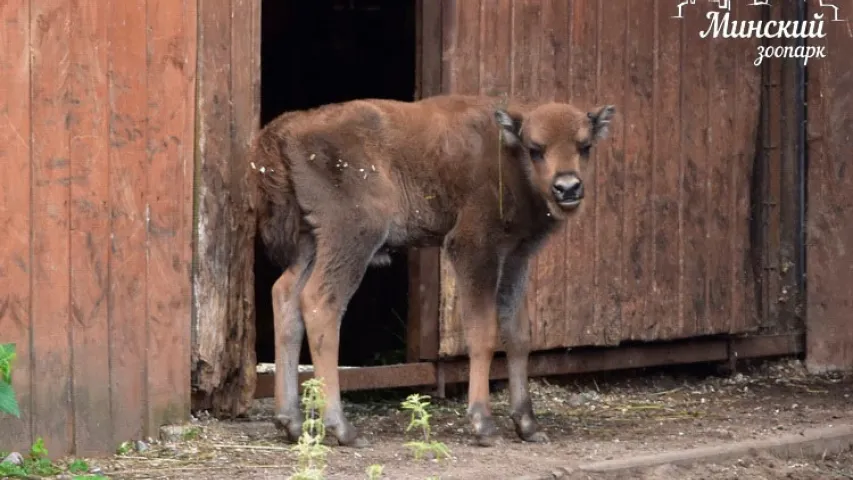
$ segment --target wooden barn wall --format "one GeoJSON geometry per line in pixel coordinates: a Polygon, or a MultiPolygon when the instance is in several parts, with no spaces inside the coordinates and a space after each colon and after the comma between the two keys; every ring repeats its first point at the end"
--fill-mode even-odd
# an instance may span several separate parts
{"type": "Polygon", "coordinates": [[[251,198],[247,196],[245,157],[250,140],[258,129],[260,114],[260,0],[199,0],[198,57],[198,109],[196,175],[195,262],[193,273],[192,384],[194,409],[209,409],[217,416],[242,415],[252,403],[256,382],[254,283],[254,228],[251,198]]]}
{"type": "Polygon", "coordinates": [[[0,214],[0,342],[15,342],[18,354],[12,377],[21,408],[21,419],[0,414],[0,447],[24,452],[35,437],[43,437],[52,456],[112,452],[121,441],[154,435],[163,422],[183,421],[189,412],[190,285],[196,7],[195,1],[144,0],[71,2],[59,0],[11,0],[0,3],[3,27],[0,31],[0,214]]]}
{"type": "MultiPolygon", "coordinates": [[[[569,221],[536,258],[528,297],[534,350],[587,345],[612,345],[629,340],[664,340],[708,334],[746,332],[759,327],[750,250],[750,181],[756,150],[760,108],[761,70],[752,65],[759,39],[700,38],[699,33],[708,27],[707,4],[685,9],[685,19],[674,19],[678,0],[656,0],[638,7],[635,2],[588,0],[460,0],[443,2],[443,91],[500,95],[569,101],[586,108],[608,103],[617,105],[618,113],[611,136],[598,147],[582,173],[589,190],[584,211],[569,221]]],[[[464,355],[466,345],[456,308],[452,273],[442,258],[441,283],[440,355],[464,355]]],[[[744,20],[760,20],[761,10],[735,1],[732,16],[744,20]]]]}
{"type": "MultiPolygon", "coordinates": [[[[810,40],[810,44],[826,46],[826,58],[809,60],[807,91],[808,184],[807,207],[807,364],[813,371],[853,370],[853,330],[852,326],[853,298],[849,293],[853,277],[853,179],[851,149],[853,145],[853,58],[850,53],[853,42],[851,23],[853,19],[853,0],[840,0],[832,3],[839,8],[839,22],[825,21],[826,38],[810,40]]],[[[815,0],[808,3],[810,12],[820,11],[819,2],[815,0]]],[[[826,18],[831,18],[832,12],[825,11],[826,18]]]]}

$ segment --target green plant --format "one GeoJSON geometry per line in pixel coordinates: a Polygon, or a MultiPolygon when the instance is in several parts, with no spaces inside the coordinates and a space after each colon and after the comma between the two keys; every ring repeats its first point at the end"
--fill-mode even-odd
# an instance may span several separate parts
{"type": "Polygon", "coordinates": [[[129,441],[123,441],[117,448],[115,453],[119,456],[123,456],[127,455],[133,451],[133,444],[129,441]]]}
{"type": "Polygon", "coordinates": [[[0,344],[0,413],[5,413],[20,418],[20,410],[12,384],[12,366],[16,357],[15,344],[10,343],[6,344],[0,344]]]}
{"type": "Polygon", "coordinates": [[[376,464],[372,464],[367,468],[366,472],[369,480],[377,480],[382,477],[384,466],[376,464]]]}
{"type": "Polygon", "coordinates": [[[430,404],[429,400],[429,396],[415,393],[408,396],[406,400],[401,404],[402,408],[411,412],[410,422],[406,429],[407,432],[414,428],[420,428],[423,436],[422,440],[406,442],[404,446],[409,447],[413,452],[416,459],[421,459],[427,454],[431,454],[436,458],[449,457],[451,452],[447,446],[441,442],[430,439],[431,429],[429,422],[431,416],[427,408],[430,404]]]}
{"type": "Polygon", "coordinates": [[[187,429],[183,432],[182,437],[184,441],[190,441],[195,440],[199,438],[201,434],[201,429],[198,427],[192,427],[187,429]]]}
{"type": "Polygon", "coordinates": [[[18,465],[8,462],[0,463],[0,477],[17,478],[25,478],[55,476],[63,471],[58,467],[48,458],[48,451],[44,444],[43,438],[39,437],[33,444],[28,455],[24,458],[22,463],[18,465]]]}
{"type": "Polygon", "coordinates": [[[83,474],[88,472],[90,468],[87,462],[80,459],[76,459],[70,463],[68,467],[68,471],[73,474],[78,475],[83,474]]]}
{"type": "Polygon", "coordinates": [[[302,432],[297,444],[293,447],[298,457],[297,471],[289,479],[294,480],[323,480],[326,466],[326,458],[330,448],[322,444],[325,438],[325,426],[324,422],[325,402],[322,379],[312,378],[302,383],[303,389],[301,400],[304,416],[302,432]]]}

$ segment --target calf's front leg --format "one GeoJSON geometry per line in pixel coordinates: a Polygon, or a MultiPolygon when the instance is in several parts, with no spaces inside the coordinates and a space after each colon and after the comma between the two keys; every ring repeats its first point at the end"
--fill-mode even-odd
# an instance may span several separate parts
{"type": "Polygon", "coordinates": [[[521,256],[509,256],[504,264],[498,294],[498,315],[501,333],[506,352],[508,367],[511,415],[517,435],[526,442],[543,443],[549,440],[546,434],[540,430],[533,411],[532,401],[529,392],[528,369],[528,361],[530,349],[530,327],[525,295],[528,277],[528,260],[521,256]]]}
{"type": "Polygon", "coordinates": [[[458,290],[458,304],[464,328],[469,360],[469,370],[468,415],[477,444],[481,446],[490,446],[494,444],[497,432],[497,428],[491,413],[490,403],[489,378],[490,368],[497,341],[497,308],[496,304],[497,278],[499,274],[499,263],[496,255],[479,245],[466,244],[461,238],[451,238],[447,245],[447,250],[456,274],[458,290]]]}

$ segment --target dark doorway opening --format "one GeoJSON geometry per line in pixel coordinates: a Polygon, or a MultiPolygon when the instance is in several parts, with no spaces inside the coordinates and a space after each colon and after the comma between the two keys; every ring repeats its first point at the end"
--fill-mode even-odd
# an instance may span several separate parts
{"type": "MultiPolygon", "coordinates": [[[[283,112],[314,107],[324,104],[362,98],[413,99],[415,92],[416,31],[415,0],[264,0],[262,6],[261,59],[261,125],[265,124],[283,112]]],[[[369,269],[349,305],[341,327],[340,365],[365,366],[405,362],[408,271],[406,255],[404,251],[393,255],[391,267],[369,269]]],[[[271,287],[282,271],[267,259],[261,245],[257,245],[255,258],[257,325],[256,348],[259,363],[274,363],[274,338],[271,287]]],[[[311,362],[306,340],[304,340],[300,364],[311,362]]]]}

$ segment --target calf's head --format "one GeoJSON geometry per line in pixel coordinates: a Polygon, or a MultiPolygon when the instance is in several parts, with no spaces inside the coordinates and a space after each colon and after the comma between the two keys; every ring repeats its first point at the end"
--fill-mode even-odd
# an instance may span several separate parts
{"type": "Polygon", "coordinates": [[[554,213],[568,214],[577,210],[584,197],[584,184],[580,172],[581,159],[587,160],[594,145],[608,135],[610,122],[615,113],[615,107],[611,105],[602,106],[589,112],[584,112],[568,104],[560,103],[548,103],[524,113],[502,108],[495,110],[495,117],[501,129],[503,144],[516,152],[518,160],[525,162],[529,178],[554,213]]]}

